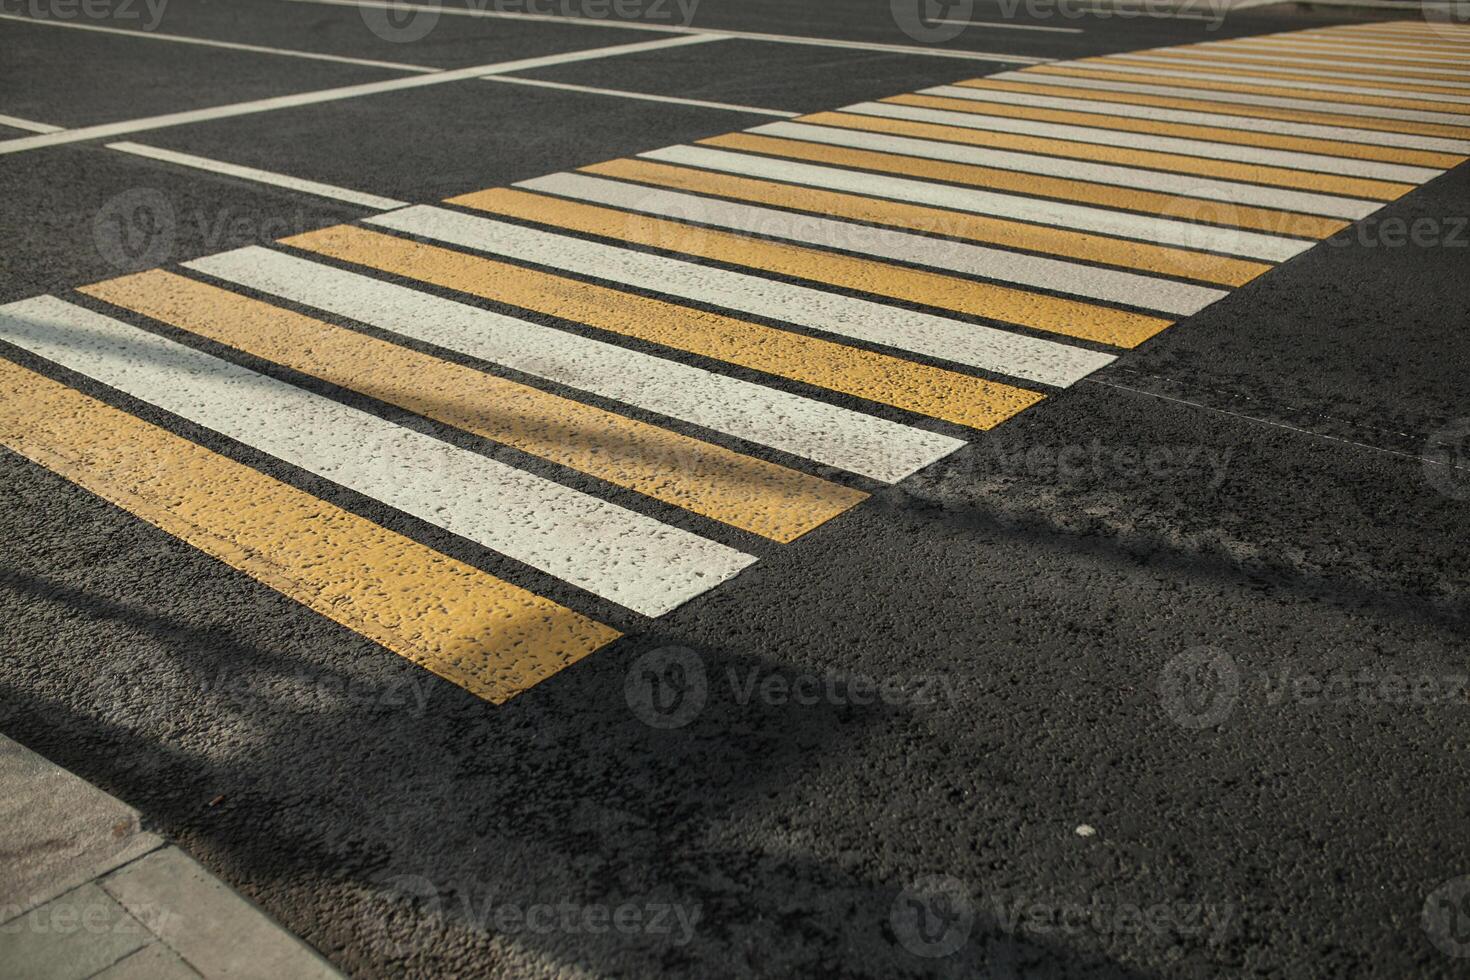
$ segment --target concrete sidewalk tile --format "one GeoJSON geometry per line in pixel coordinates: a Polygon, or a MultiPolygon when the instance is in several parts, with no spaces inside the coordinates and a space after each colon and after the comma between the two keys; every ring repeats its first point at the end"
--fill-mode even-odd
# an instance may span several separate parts
{"type": "Polygon", "coordinates": [[[96,884],[85,884],[0,926],[0,980],[84,980],[154,941],[154,937],[96,884]]]}
{"type": "Polygon", "coordinates": [[[0,921],[40,905],[163,844],[160,838],[140,830],[137,811],[10,739],[0,735],[0,852],[7,856],[0,868],[0,921]]]}
{"type": "Polygon", "coordinates": [[[171,846],[155,852],[113,873],[101,882],[102,887],[205,978],[259,978],[263,980],[324,980],[341,976],[314,951],[282,929],[256,907],[224,885],[183,852],[171,846]]]}
{"type": "Polygon", "coordinates": [[[177,954],[161,943],[155,943],[136,952],[93,977],[92,980],[199,980],[199,974],[189,967],[177,954]]]}

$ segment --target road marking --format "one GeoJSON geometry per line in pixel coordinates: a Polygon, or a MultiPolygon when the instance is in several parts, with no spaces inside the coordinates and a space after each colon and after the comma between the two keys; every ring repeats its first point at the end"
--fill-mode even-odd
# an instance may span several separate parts
{"type": "Polygon", "coordinates": [[[492,10],[479,6],[460,8],[395,0],[291,0],[296,2],[384,9],[398,12],[423,10],[445,15],[507,19],[587,27],[675,34],[695,34],[755,41],[948,58],[1032,64],[1051,60],[1014,54],[979,52],[925,46],[853,41],[839,39],[675,25],[656,25],[634,20],[551,15],[492,10]]]}
{"type": "Polygon", "coordinates": [[[1408,71],[1357,65],[1354,69],[1363,72],[1392,74],[1392,78],[1381,81],[1376,78],[1367,84],[1347,85],[1319,81],[1311,72],[1337,62],[1299,61],[1238,51],[1212,54],[1199,53],[1187,58],[1176,55],[1158,56],[1148,53],[1101,57],[1080,62],[1084,66],[1112,63],[1117,59],[1137,59],[1151,62],[1160,57],[1167,57],[1171,63],[1186,61],[1200,72],[1212,71],[1219,65],[1252,68],[1277,75],[1302,74],[1312,77],[1310,82],[1273,82],[1278,88],[1315,90],[1353,95],[1352,101],[1361,104],[1455,112],[1454,105],[1438,106],[1432,103],[1461,101],[1465,96],[1458,94],[1442,94],[1424,91],[1432,79],[1444,77],[1454,80],[1470,77],[1470,73],[1437,69],[1408,71]],[[1404,89],[1405,75],[1412,75],[1414,88],[1404,89]],[[1405,92],[1417,96],[1417,101],[1406,97],[1405,92]]]}
{"type": "Polygon", "coordinates": [[[619,632],[133,416],[8,361],[0,359],[0,443],[118,507],[477,696],[499,704],[620,637],[619,632]]]}
{"type": "Polygon", "coordinates": [[[443,70],[434,67],[340,56],[294,49],[286,49],[157,32],[126,29],[54,19],[47,19],[0,13],[0,20],[17,21],[37,26],[56,27],[144,39],[210,47],[254,53],[338,63],[416,73],[434,73],[443,70]]]}
{"type": "Polygon", "coordinates": [[[962,441],[576,335],[471,306],[366,276],[256,247],[249,247],[185,263],[187,268],[531,375],[877,480],[895,482],[955,451],[962,441]]]}
{"type": "MultiPolygon", "coordinates": [[[[936,239],[814,216],[793,216],[783,211],[568,173],[521,182],[519,187],[717,228],[886,259],[1184,316],[1222,298],[1224,291],[1118,271],[936,239]]],[[[458,198],[452,202],[581,231],[723,260],[750,245],[737,237],[658,220],[647,222],[648,236],[635,233],[626,215],[543,198],[517,197],[507,192],[490,191],[458,198]]],[[[1084,306],[1078,313],[1104,320],[1109,312],[1084,306]]],[[[1049,330],[1049,319],[1022,324],[1049,330]]],[[[991,318],[1010,320],[998,310],[991,318]]],[[[1056,331],[1078,337],[1071,329],[1056,331]]]]}
{"type": "Polygon", "coordinates": [[[1045,93],[1065,93],[1072,97],[1126,105],[1145,105],[1181,108],[1228,118],[1272,119],[1307,122],[1341,127],[1346,134],[1361,133],[1360,141],[1392,140],[1391,145],[1410,145],[1452,153],[1470,153],[1470,127],[1457,127],[1294,108],[1276,108],[1229,101],[1226,95],[1213,102],[1199,97],[1179,98],[1176,90],[1165,86],[1112,81],[1091,78],[1047,76],[1043,84],[1035,76],[1023,75],[1024,81],[999,81],[996,76],[959,84],[1023,89],[1045,93]]]}
{"type": "Polygon", "coordinates": [[[1416,185],[1337,176],[1284,168],[1243,164],[1185,155],[966,128],[837,112],[823,112],[800,117],[799,122],[853,130],[888,133],[942,142],[1013,149],[1076,159],[1083,159],[1175,173],[1192,174],[1378,200],[1394,200],[1413,189],[1416,185]]]}
{"type": "Polygon", "coordinates": [[[275,97],[84,127],[0,141],[0,155],[87,140],[109,138],[144,131],[379,94],[544,67],[719,40],[712,36],[696,35],[604,47],[529,58],[275,97]]]}
{"type": "Polygon", "coordinates": [[[1290,68],[1268,68],[1256,63],[1258,59],[1216,56],[1205,61],[1172,55],[1165,48],[1160,50],[1086,59],[1071,64],[1080,67],[1094,67],[1102,65],[1153,66],[1168,66],[1190,71],[1228,73],[1269,82],[1278,79],[1301,81],[1337,80],[1361,83],[1392,94],[1429,92],[1451,94],[1470,88],[1470,81],[1462,81],[1428,72],[1416,72],[1414,82],[1402,82],[1403,72],[1358,67],[1352,70],[1332,70],[1311,66],[1294,66],[1290,68]]]}
{"type": "Polygon", "coordinates": [[[927,22],[933,24],[955,24],[967,26],[1055,33],[1080,34],[1085,32],[1080,28],[1066,28],[988,21],[975,21],[960,19],[939,18],[927,22]]]}
{"type": "Polygon", "coordinates": [[[1381,46],[1387,49],[1430,50],[1466,54],[1470,54],[1470,46],[1467,42],[1448,38],[1430,41],[1400,32],[1390,31],[1373,32],[1359,31],[1348,32],[1323,30],[1289,35],[1293,37],[1331,39],[1344,43],[1361,44],[1366,41],[1369,46],[1381,46]]]}
{"type": "Polygon", "coordinates": [[[0,115],[0,126],[5,126],[37,133],[51,133],[61,131],[63,127],[56,126],[7,115],[0,115]]]}
{"type": "MultiPolygon", "coordinates": [[[[1459,46],[1450,43],[1439,45],[1426,42],[1398,41],[1380,38],[1362,38],[1356,39],[1339,34],[1327,33],[1298,32],[1281,36],[1281,41],[1288,41],[1291,49],[1308,51],[1348,53],[1371,58],[1381,55],[1396,58],[1421,57],[1434,60],[1462,61],[1470,52],[1459,46]]],[[[1267,38],[1249,39],[1263,44],[1267,38]]]]}
{"type": "Polygon", "coordinates": [[[756,560],[751,556],[305,390],[53,297],[41,297],[0,307],[0,339],[231,438],[647,616],[661,615],[728,579],[756,560]]]}
{"type": "Polygon", "coordinates": [[[671,155],[662,149],[644,157],[674,163],[699,160],[699,166],[749,176],[903,201],[922,205],[1016,219],[1099,234],[1128,237],[1192,249],[1214,249],[1248,257],[1281,261],[1309,248],[1310,243],[1235,229],[1220,228],[1161,218],[943,184],[700,147],[692,147],[671,155]],[[703,150],[697,156],[688,150],[703,150]]]}
{"type": "Polygon", "coordinates": [[[881,102],[848,105],[840,111],[968,128],[982,129],[1191,155],[1234,161],[1398,182],[1421,183],[1439,175],[1443,170],[1372,161],[1155,135],[1098,127],[1067,125],[999,115],[984,115],[881,102]]]}
{"type": "MultiPolygon", "coordinates": [[[[1380,82],[1375,79],[1371,85],[1345,85],[1289,68],[1272,69],[1271,65],[1255,65],[1255,59],[1235,55],[1227,59],[1191,59],[1185,66],[1175,57],[1169,60],[1170,69],[1159,68],[1151,57],[1126,57],[1102,57],[1077,63],[1084,68],[1120,68],[1135,72],[1144,71],[1139,65],[1148,66],[1150,74],[1212,82],[1228,82],[1239,85],[1239,92],[1261,96],[1281,96],[1326,101],[1330,107],[1343,103],[1392,109],[1410,109],[1445,117],[1437,121],[1462,124],[1467,120],[1463,94],[1430,93],[1402,88],[1402,82],[1380,82]],[[1248,84],[1240,80],[1242,75],[1255,80],[1248,84]]],[[[1236,91],[1219,85],[1200,85],[1219,91],[1236,91]]]]}
{"type": "Polygon", "coordinates": [[[1464,55],[1438,53],[1423,51],[1411,55],[1381,48],[1338,43],[1330,44],[1274,38],[1248,38],[1202,46],[1201,50],[1209,52],[1224,51],[1240,51],[1276,54],[1293,61],[1327,61],[1347,65],[1385,66],[1401,70],[1420,68],[1438,70],[1447,65],[1464,65],[1464,55]]]}
{"type": "MultiPolygon", "coordinates": [[[[1236,104],[1271,106],[1358,115],[1366,117],[1463,127],[1466,117],[1437,112],[1386,108],[1337,100],[1331,94],[1314,92],[1310,84],[1303,88],[1261,87],[1264,76],[1247,70],[1226,69],[1218,72],[1202,72],[1176,66],[1167,68],[1150,65],[1085,62],[1076,67],[1060,67],[1055,71],[1035,74],[1050,81],[1058,76],[1083,77],[1111,82],[1150,84],[1173,94],[1186,94],[1193,98],[1236,104]]],[[[1290,84],[1273,77],[1272,83],[1290,84]]]]}
{"type": "Polygon", "coordinates": [[[1221,285],[1240,286],[1269,269],[1268,265],[1203,253],[1133,242],[971,214],[789,184],[785,184],[665,164],[642,158],[616,160],[581,168],[581,172],[821,214],[1049,254],[1221,285]]]}
{"type": "MultiPolygon", "coordinates": [[[[490,253],[769,318],[1054,386],[1067,386],[1115,359],[1110,355],[786,283],[435,208],[420,206],[370,219],[371,224],[481,252],[490,253]]],[[[502,187],[449,199],[446,203],[556,223],[558,201],[502,187]]]]}
{"type": "Polygon", "coordinates": [[[155,270],[80,288],[85,294],[491,440],[779,542],[788,543],[866,498],[867,494],[629,418],[428,355],[172,273],[155,270]]]}
{"type": "Polygon", "coordinates": [[[1065,87],[1035,86],[1030,90],[1011,86],[1031,81],[1025,74],[1005,73],[996,81],[984,79],[957,86],[945,86],[921,90],[921,94],[988,102],[1019,104],[1107,115],[1118,115],[1158,121],[1210,126],[1316,139],[1363,143],[1401,148],[1436,149],[1462,153],[1470,148],[1470,142],[1459,140],[1428,140],[1418,135],[1386,133],[1354,128],[1229,114],[1228,106],[1212,105],[1208,111],[1192,111],[1149,105],[1140,100],[1129,102],[1130,94],[1067,91],[1065,87]],[[1047,94],[1046,88],[1063,95],[1047,94]],[[1426,146],[1431,142],[1439,143],[1436,147],[1426,146]]]}
{"type": "Polygon", "coordinates": [[[797,246],[748,238],[737,234],[663,220],[662,215],[692,216],[696,221],[713,214],[720,202],[576,174],[560,174],[519,183],[518,187],[660,216],[650,217],[549,200],[540,213],[555,214],[558,222],[593,234],[613,235],[708,258],[848,289],[1118,346],[1131,346],[1169,326],[1170,321],[1157,317],[1114,310],[1075,300],[1043,295],[1007,286],[996,285],[797,246]]]}
{"type": "Polygon", "coordinates": [[[1464,159],[1456,155],[1396,148],[1344,143],[1340,141],[1270,135],[1265,133],[1246,133],[1215,126],[1184,125],[1131,118],[1116,114],[1097,114],[1089,112],[1072,112],[917,95],[907,95],[882,100],[888,104],[908,105],[991,116],[1026,119],[1204,141],[1303,153],[1309,158],[1336,157],[1448,169],[1464,159]]]}
{"type": "Polygon", "coordinates": [[[545,313],[602,330],[977,429],[989,429],[1045,397],[1033,391],[725,316],[476,256],[395,238],[352,226],[340,226],[285,238],[283,244],[539,313],[545,313]]]}
{"type": "Polygon", "coordinates": [[[291,176],[131,142],[106,143],[106,148],[165,162],[280,187],[299,192],[337,200],[376,210],[387,210],[409,206],[406,202],[291,176]]]}
{"type": "Polygon", "coordinates": [[[606,96],[696,107],[788,118],[795,117],[800,113],[758,107],[619,90],[500,75],[487,76],[484,80],[606,96]]]}
{"type": "MultiPolygon", "coordinates": [[[[1156,212],[1177,212],[1179,197],[1193,197],[1272,209],[1276,212],[1291,210],[1340,218],[1362,218],[1382,205],[1349,198],[1129,168],[1030,154],[1022,154],[898,136],[782,122],[750,131],[810,144],[819,143],[979,167],[996,167],[1031,175],[1035,183],[1029,186],[1015,181],[963,180],[958,170],[953,177],[941,177],[942,170],[929,172],[936,178],[968,183],[982,183],[995,189],[1082,200],[1106,206],[1156,212]],[[1149,197],[1110,197],[1096,192],[1082,197],[1069,192],[1070,185],[1050,185],[1044,180],[1049,177],[1070,178],[1098,185],[1116,185],[1144,191],[1149,197]]],[[[1249,223],[1250,210],[1233,213],[1229,223],[1279,229],[1280,216],[1268,210],[1259,226],[1249,223]]],[[[876,160],[867,168],[923,176],[925,172],[905,166],[878,165],[876,160]]],[[[807,151],[802,153],[803,159],[820,159],[807,151]]],[[[857,158],[830,158],[834,164],[857,158]]],[[[763,152],[780,153],[774,146],[763,152]]]]}

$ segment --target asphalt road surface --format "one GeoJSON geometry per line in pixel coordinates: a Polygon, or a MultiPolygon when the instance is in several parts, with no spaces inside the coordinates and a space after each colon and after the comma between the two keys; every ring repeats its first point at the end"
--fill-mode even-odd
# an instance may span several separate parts
{"type": "Polygon", "coordinates": [[[0,556],[0,731],[108,790],[351,976],[1445,977],[1470,975],[1470,616],[1470,165],[1470,25],[1433,10],[1182,5],[1132,16],[1065,3],[572,2],[384,9],[347,0],[173,0],[99,5],[27,0],[0,18],[0,556]]]}

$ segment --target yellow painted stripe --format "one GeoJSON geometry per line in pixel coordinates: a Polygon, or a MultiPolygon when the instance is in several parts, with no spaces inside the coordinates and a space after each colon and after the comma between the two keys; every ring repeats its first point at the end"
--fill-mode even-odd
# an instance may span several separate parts
{"type": "Polygon", "coordinates": [[[1272,267],[1268,264],[1048,227],[925,206],[711,172],[635,159],[622,159],[580,168],[587,173],[698,193],[1015,248],[1125,268],[1231,286],[1243,285],[1272,267]]]}
{"type": "Polygon", "coordinates": [[[1323,31],[1314,31],[1279,35],[1275,37],[1325,46],[1346,47],[1354,50],[1379,51],[1386,53],[1406,52],[1412,54],[1417,51],[1426,53],[1470,56],[1470,48],[1452,41],[1430,41],[1422,39],[1384,34],[1371,35],[1363,34],[1353,35],[1323,31]]]}
{"type": "Polygon", "coordinates": [[[1355,64],[1359,62],[1390,67],[1408,74],[1417,69],[1432,70],[1458,67],[1451,62],[1417,59],[1410,54],[1399,55],[1378,51],[1374,54],[1365,49],[1364,54],[1339,52],[1277,38],[1257,39],[1252,38],[1217,43],[1207,48],[1184,47],[1179,50],[1186,53],[1242,52],[1278,55],[1295,60],[1330,62],[1337,66],[1350,57],[1355,64]]]}
{"type": "MultiPolygon", "coordinates": [[[[597,328],[979,429],[988,429],[1043,399],[1039,393],[893,357],[505,263],[347,226],[339,226],[283,239],[284,244],[597,328]]],[[[635,217],[608,211],[614,224],[633,223],[635,217]]],[[[694,229],[679,225],[676,235],[694,237],[694,229]]],[[[554,203],[536,196],[506,189],[505,193],[554,203]]]]}
{"type": "Polygon", "coordinates": [[[1211,160],[1205,158],[1056,139],[1012,134],[838,112],[822,112],[798,118],[799,122],[1013,150],[1180,173],[1184,173],[1387,201],[1394,200],[1413,189],[1415,185],[1318,173],[1261,165],[1211,160]]]}
{"type": "MultiPolygon", "coordinates": [[[[1272,96],[1322,102],[1329,109],[1334,104],[1349,104],[1373,107],[1423,110],[1444,113],[1456,113],[1456,105],[1449,103],[1393,97],[1363,95],[1325,90],[1275,86],[1259,83],[1227,83],[1212,79],[1197,81],[1172,76],[1161,82],[1161,76],[1105,72],[1081,77],[1103,77],[1118,81],[1144,81],[1148,83],[1231,93],[1272,96]]],[[[1241,74],[1251,78],[1293,80],[1329,85],[1354,85],[1353,81],[1291,73],[1289,65],[1280,66],[1280,71],[1271,71],[1271,62],[1259,62],[1259,68],[1249,66],[1242,72],[1237,61],[1235,70],[1217,67],[1211,62],[1200,60],[1188,65],[1172,64],[1166,66],[1172,71],[1241,74]]],[[[1039,70],[1039,74],[1070,74],[1084,69],[1057,68],[1047,65],[1025,71],[1039,70]]],[[[1363,85],[1369,87],[1399,90],[1404,88],[1403,84],[1384,85],[1374,81],[1363,85]]],[[[1138,63],[1108,58],[1094,60],[1129,67],[1136,67],[1138,63]]],[[[1164,67],[1151,62],[1148,67],[1164,67]]]]}
{"type": "MultiPolygon", "coordinates": [[[[1452,76],[1435,76],[1424,73],[1416,73],[1417,82],[1405,82],[1403,73],[1395,70],[1353,66],[1352,74],[1376,76],[1371,79],[1353,80],[1306,74],[1286,68],[1273,69],[1260,62],[1223,58],[1199,59],[1189,63],[1175,62],[1166,65],[1172,71],[1237,75],[1254,80],[1285,80],[1362,86],[1410,93],[1461,94],[1465,91],[1433,84],[1437,81],[1465,81],[1452,76]]],[[[1121,55],[1081,60],[1075,64],[1083,67],[1098,62],[1126,67],[1166,67],[1162,64],[1121,55]]],[[[1323,100],[1330,111],[1334,93],[1303,89],[1278,87],[1277,91],[1294,93],[1294,97],[1311,100],[1323,100]]],[[[1160,76],[1148,76],[1155,84],[1173,84],[1175,79],[1160,80],[1160,76]]],[[[1110,72],[1097,77],[1119,78],[1118,73],[1110,72]]],[[[1213,88],[1212,84],[1190,86],[1200,88],[1213,88]]],[[[1042,74],[1067,74],[1053,71],[1042,74]]]]}
{"type": "Polygon", "coordinates": [[[776,541],[787,543],[863,500],[867,494],[825,480],[428,355],[162,270],[156,270],[80,288],[80,292],[444,423],[776,541]]]}
{"type": "MultiPolygon", "coordinates": [[[[951,162],[739,133],[697,141],[704,145],[915,177],[1161,215],[1178,215],[1187,197],[951,162]]],[[[1308,238],[1326,238],[1349,225],[1345,221],[1257,207],[1233,205],[1219,214],[1221,222],[1248,229],[1308,238]]]]}
{"type": "Polygon", "coordinates": [[[1450,154],[1245,131],[1203,126],[1160,122],[1126,117],[974,102],[969,100],[917,95],[901,95],[880,100],[889,103],[977,114],[1025,119],[1215,142],[1311,153],[1349,158],[1448,169],[1465,158],[1450,154]]]}
{"type": "Polygon", "coordinates": [[[1470,55],[1470,35],[1465,35],[1462,40],[1438,34],[1420,34],[1396,30],[1381,29],[1353,31],[1331,31],[1325,30],[1316,32],[1315,36],[1343,41],[1373,42],[1381,41],[1399,45],[1408,45],[1438,52],[1462,54],[1470,55]]]}
{"type": "Polygon", "coordinates": [[[807,280],[1119,346],[1133,346],[1170,325],[1172,321],[1048,295],[801,246],[746,237],[739,234],[507,189],[493,189],[450,199],[451,203],[637,244],[674,251],[807,280]]]}
{"type": "Polygon", "coordinates": [[[8,361],[0,360],[0,443],[215,558],[484,699],[500,704],[619,637],[619,632],[101,402],[8,361]]]}
{"type": "Polygon", "coordinates": [[[1037,83],[999,81],[982,78],[959,83],[963,87],[1080,99],[1098,102],[1148,106],[1245,117],[1307,123],[1403,134],[1457,138],[1470,138],[1470,128],[1294,109],[1268,107],[1126,92],[1111,92],[1037,83]]]}

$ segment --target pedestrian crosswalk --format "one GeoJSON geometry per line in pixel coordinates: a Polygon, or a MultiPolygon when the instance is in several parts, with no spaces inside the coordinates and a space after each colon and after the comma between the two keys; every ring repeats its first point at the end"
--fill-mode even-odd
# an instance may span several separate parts
{"type": "Polygon", "coordinates": [[[785,546],[860,505],[872,490],[915,473],[1465,159],[1470,150],[1470,30],[1400,22],[1312,29],[1040,65],[841,107],[424,204],[397,205],[364,220],[0,306],[0,341],[59,368],[58,378],[0,358],[0,443],[476,695],[499,704],[621,636],[738,576],[767,547],[785,546]],[[567,587],[557,601],[432,548],[112,404],[113,392],[377,502],[567,587]],[[614,628],[575,608],[578,596],[627,613],[614,628]],[[101,399],[60,381],[85,377],[101,399]]]}

